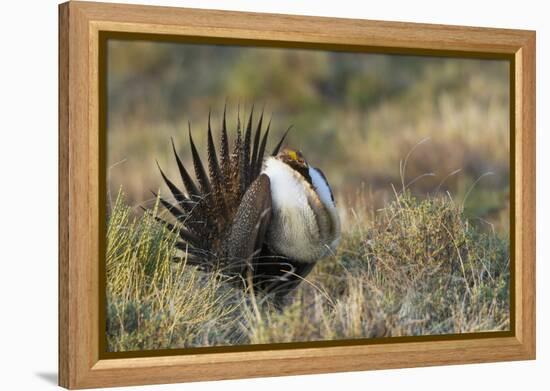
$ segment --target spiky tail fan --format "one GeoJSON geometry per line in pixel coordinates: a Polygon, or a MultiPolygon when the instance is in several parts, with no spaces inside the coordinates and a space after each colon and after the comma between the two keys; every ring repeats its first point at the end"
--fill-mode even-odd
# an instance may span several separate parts
{"type": "MultiPolygon", "coordinates": [[[[159,165],[160,174],[173,196],[175,204],[162,197],[159,198],[161,203],[176,220],[177,226],[159,217],[156,218],[170,230],[178,231],[179,237],[175,247],[184,252],[188,264],[196,265],[205,271],[219,270],[229,275],[236,275],[246,278],[248,272],[252,271],[255,281],[265,282],[257,272],[266,268],[257,266],[261,251],[266,256],[263,240],[271,216],[271,201],[269,179],[265,174],[260,174],[262,167],[270,129],[270,121],[263,132],[263,110],[256,124],[253,138],[253,107],[250,113],[243,137],[239,119],[232,151],[230,151],[226,119],[226,110],[224,107],[219,150],[219,156],[216,150],[212,133],[210,113],[208,118],[207,141],[207,169],[205,168],[194,143],[189,124],[189,139],[196,182],[191,177],[180,158],[172,139],[172,148],[185,191],[177,187],[165,174],[159,165]]],[[[290,128],[289,127],[272,152],[272,156],[277,155],[290,128]]]]}

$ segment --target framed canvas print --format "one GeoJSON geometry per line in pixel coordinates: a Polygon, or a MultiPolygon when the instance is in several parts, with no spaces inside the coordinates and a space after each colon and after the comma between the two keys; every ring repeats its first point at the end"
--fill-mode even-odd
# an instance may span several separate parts
{"type": "Polygon", "coordinates": [[[60,263],[59,380],[65,388],[83,388],[529,359],[535,359],[535,32],[527,31],[81,2],[68,2],[59,6],[60,263]]]}

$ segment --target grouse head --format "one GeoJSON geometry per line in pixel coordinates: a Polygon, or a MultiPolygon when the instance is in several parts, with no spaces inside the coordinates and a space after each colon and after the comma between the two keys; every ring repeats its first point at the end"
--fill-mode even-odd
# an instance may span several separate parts
{"type": "Polygon", "coordinates": [[[309,167],[301,151],[297,151],[289,148],[284,148],[277,156],[277,158],[289,166],[294,170],[299,173],[311,184],[311,178],[309,175],[309,167]]]}

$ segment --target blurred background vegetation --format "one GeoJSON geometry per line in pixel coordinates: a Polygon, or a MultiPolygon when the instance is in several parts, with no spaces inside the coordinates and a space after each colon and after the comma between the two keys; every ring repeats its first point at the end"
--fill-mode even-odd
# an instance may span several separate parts
{"type": "Polygon", "coordinates": [[[110,40],[108,44],[108,92],[107,173],[109,197],[112,206],[119,187],[123,188],[130,206],[150,206],[154,201],[149,190],[161,188],[161,179],[155,164],[155,158],[170,176],[177,179],[177,168],[171,153],[169,137],[173,137],[183,159],[191,161],[186,127],[189,120],[200,152],[205,152],[208,111],[212,109],[213,131],[219,132],[224,103],[228,103],[228,125],[235,130],[238,106],[245,119],[253,102],[258,115],[264,105],[267,117],[273,116],[271,141],[275,140],[290,125],[294,125],[286,144],[303,152],[310,164],[321,168],[327,176],[340,206],[353,208],[359,196],[376,210],[395,198],[391,184],[401,190],[400,163],[414,147],[407,161],[404,183],[416,197],[448,191],[455,200],[465,201],[465,215],[507,239],[509,226],[509,64],[505,61],[337,52],[316,50],[182,44],[140,41],[110,40]]]}

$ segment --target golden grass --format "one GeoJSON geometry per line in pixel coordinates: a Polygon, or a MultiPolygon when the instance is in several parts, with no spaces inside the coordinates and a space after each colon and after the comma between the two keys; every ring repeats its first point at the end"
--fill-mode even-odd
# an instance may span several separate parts
{"type": "Polygon", "coordinates": [[[425,335],[504,330],[509,329],[509,244],[493,232],[474,225],[464,216],[463,207],[449,196],[432,196],[419,201],[406,191],[394,194],[394,200],[381,210],[375,211],[361,198],[351,207],[341,207],[344,226],[342,243],[335,255],[321,261],[280,310],[273,307],[268,298],[252,296],[249,292],[232,287],[220,273],[206,275],[191,266],[173,261],[175,235],[156,224],[152,216],[158,209],[135,218],[120,192],[109,219],[107,259],[108,346],[111,351],[344,339],[410,335],[425,335]]]}

